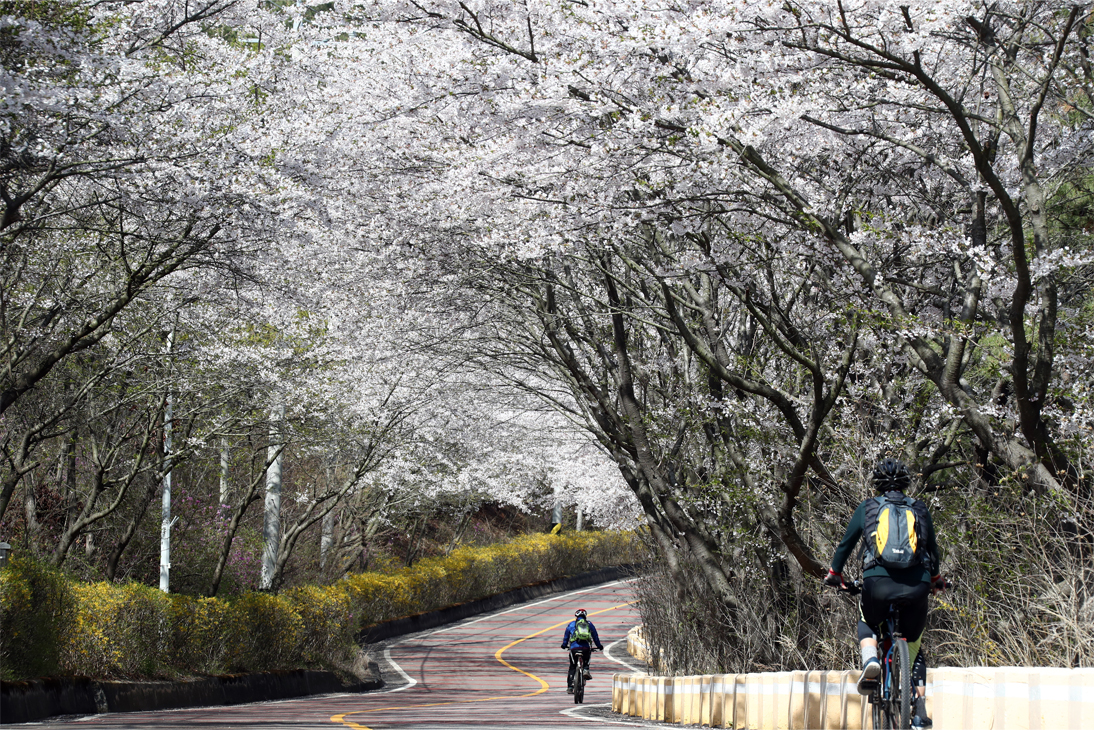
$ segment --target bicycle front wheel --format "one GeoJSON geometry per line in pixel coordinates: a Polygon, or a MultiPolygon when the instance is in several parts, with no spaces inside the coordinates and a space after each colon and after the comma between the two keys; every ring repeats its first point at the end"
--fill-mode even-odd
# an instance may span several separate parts
{"type": "Polygon", "coordinates": [[[889,706],[891,727],[895,729],[906,730],[910,728],[912,696],[911,674],[912,670],[908,645],[905,639],[895,639],[892,656],[890,700],[889,706]]]}
{"type": "Polygon", "coordinates": [[[887,708],[887,702],[883,697],[880,688],[874,690],[873,694],[868,697],[871,704],[873,722],[872,726],[874,730],[890,730],[888,721],[887,708]]]}

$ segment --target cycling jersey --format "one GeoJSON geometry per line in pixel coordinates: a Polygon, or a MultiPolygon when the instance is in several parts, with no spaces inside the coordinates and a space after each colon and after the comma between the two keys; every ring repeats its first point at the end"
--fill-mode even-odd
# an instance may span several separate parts
{"type": "MultiPolygon", "coordinates": [[[[565,631],[562,643],[562,648],[569,648],[573,647],[590,648],[590,642],[586,641],[579,641],[572,638],[576,627],[576,619],[570,622],[565,631]]],[[[593,641],[598,649],[603,650],[603,647],[599,639],[597,631],[592,622],[588,621],[589,627],[592,635],[593,641]]]]}
{"type": "MultiPolygon", "coordinates": [[[[863,578],[878,577],[890,577],[898,583],[929,582],[941,563],[941,554],[937,543],[933,522],[928,511],[924,509],[924,558],[922,564],[902,570],[888,569],[877,563],[863,572],[863,578]]],[[[832,563],[832,570],[840,574],[854,547],[861,541],[865,529],[866,507],[874,498],[870,498],[859,504],[848,525],[843,538],[835,551],[832,563]]],[[[899,492],[891,492],[890,494],[904,496],[899,492]]]]}

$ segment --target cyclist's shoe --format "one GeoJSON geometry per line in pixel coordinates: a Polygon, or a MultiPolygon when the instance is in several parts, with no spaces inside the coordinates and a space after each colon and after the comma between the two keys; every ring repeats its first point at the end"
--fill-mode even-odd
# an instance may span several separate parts
{"type": "Polygon", "coordinates": [[[567,687],[567,694],[574,694],[574,689],[572,685],[567,687]]]}
{"type": "Polygon", "coordinates": [[[881,673],[881,666],[879,661],[875,658],[869,658],[865,664],[857,684],[857,690],[860,695],[869,695],[875,690],[878,684],[878,678],[881,673]]]}
{"type": "Polygon", "coordinates": [[[923,697],[916,697],[914,703],[914,709],[913,716],[911,720],[911,727],[916,729],[931,728],[933,725],[931,718],[927,717],[926,711],[925,700],[923,697]]]}
{"type": "Polygon", "coordinates": [[[591,671],[590,673],[589,669],[585,669],[584,672],[584,677],[587,681],[588,680],[592,678],[591,671]]]}

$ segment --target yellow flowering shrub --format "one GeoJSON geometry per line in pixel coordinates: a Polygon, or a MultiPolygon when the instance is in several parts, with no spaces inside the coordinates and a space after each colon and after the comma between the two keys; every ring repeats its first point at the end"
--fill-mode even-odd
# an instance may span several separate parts
{"type": "Polygon", "coordinates": [[[360,627],[485,597],[526,585],[604,567],[636,562],[641,546],[634,533],[583,531],[558,535],[536,534],[524,535],[508,543],[479,547],[458,548],[445,557],[425,558],[414,565],[389,575],[366,573],[348,576],[335,586],[346,590],[360,614],[360,627]]]}
{"type": "Polygon", "coordinates": [[[310,665],[321,664],[352,643],[353,613],[351,599],[346,592],[329,587],[305,586],[288,590],[282,595],[295,615],[299,616],[303,629],[298,635],[298,643],[294,650],[304,663],[310,665]]]}
{"type": "Polygon", "coordinates": [[[226,663],[229,671],[262,671],[291,668],[300,664],[302,659],[298,652],[305,626],[300,614],[290,602],[281,596],[263,593],[247,593],[232,601],[230,608],[229,631],[224,638],[226,642],[226,663]]]}
{"type": "Polygon", "coordinates": [[[62,575],[25,556],[15,555],[10,558],[8,564],[0,573],[0,678],[10,680],[51,675],[59,672],[62,644],[66,636],[65,627],[70,627],[74,617],[76,604],[71,585],[62,575]]]}
{"type": "Polygon", "coordinates": [[[61,668],[67,672],[97,677],[129,677],[156,676],[166,662],[171,644],[170,597],[157,589],[134,583],[119,585],[100,582],[72,585],[77,607],[75,622],[62,651],[61,668]]]}
{"type": "Polygon", "coordinates": [[[173,595],[170,608],[170,621],[173,628],[173,646],[169,663],[174,667],[185,668],[194,673],[214,674],[224,671],[227,647],[224,638],[229,632],[230,620],[230,604],[225,601],[212,598],[173,595]]]}
{"type": "Polygon", "coordinates": [[[149,677],[331,666],[348,653],[359,630],[377,623],[493,595],[525,585],[603,567],[635,562],[641,545],[632,533],[583,532],[558,535],[527,535],[504,544],[456,549],[446,557],[428,558],[392,574],[365,573],[351,575],[332,585],[291,588],[279,594],[251,593],[227,600],[170,594],[140,584],[79,583],[66,580],[62,574],[26,558],[15,558],[0,574],[0,664],[5,679],[22,679],[59,672],[97,677],[149,677]]]}

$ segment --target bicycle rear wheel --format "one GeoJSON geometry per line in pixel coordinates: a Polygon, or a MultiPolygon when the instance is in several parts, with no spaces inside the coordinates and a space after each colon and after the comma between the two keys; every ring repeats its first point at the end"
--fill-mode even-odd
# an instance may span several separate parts
{"type": "Polygon", "coordinates": [[[583,703],[583,697],[585,685],[584,667],[584,657],[578,652],[574,680],[574,700],[575,704],[583,703]]]}
{"type": "Polygon", "coordinates": [[[889,714],[890,727],[894,730],[907,730],[910,726],[912,700],[911,673],[912,669],[907,641],[903,639],[895,639],[892,656],[889,714]]]}

